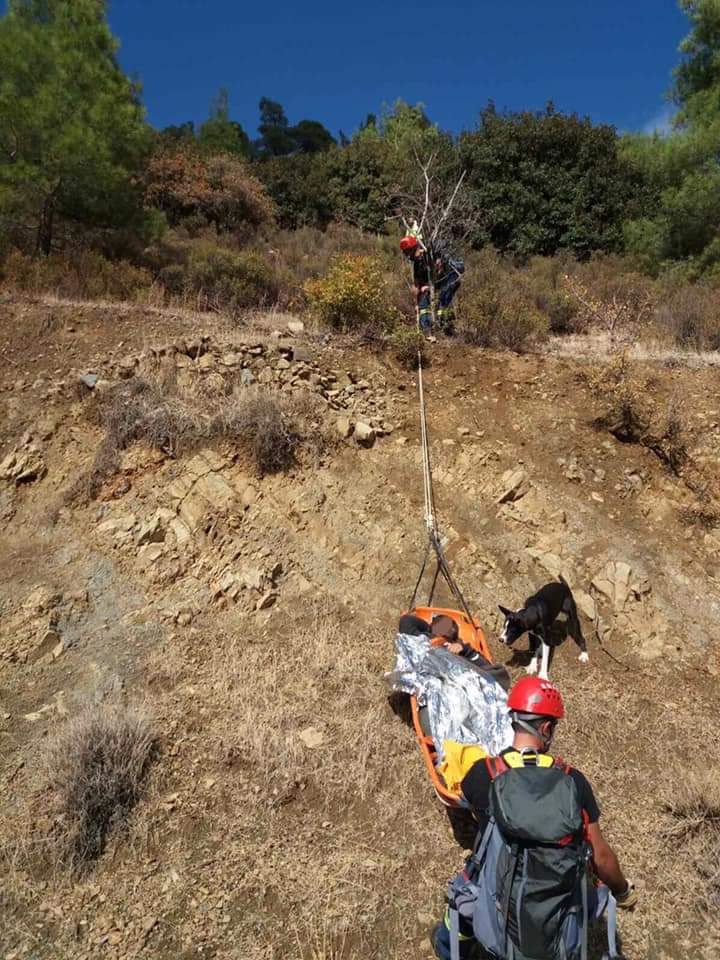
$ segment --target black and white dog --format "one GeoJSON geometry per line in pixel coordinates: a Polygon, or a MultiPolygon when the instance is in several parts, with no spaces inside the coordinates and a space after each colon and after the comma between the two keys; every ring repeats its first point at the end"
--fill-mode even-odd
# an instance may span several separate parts
{"type": "Polygon", "coordinates": [[[561,576],[558,581],[547,584],[526,600],[521,610],[512,611],[502,606],[498,607],[505,617],[505,623],[498,641],[511,647],[525,632],[529,633],[531,661],[527,668],[528,673],[534,674],[539,672],[539,676],[544,679],[548,679],[549,653],[549,630],[559,615],[563,613],[567,615],[568,632],[576,642],[580,650],[579,660],[583,663],[590,662],[579,620],[575,601],[569,586],[561,576]]]}

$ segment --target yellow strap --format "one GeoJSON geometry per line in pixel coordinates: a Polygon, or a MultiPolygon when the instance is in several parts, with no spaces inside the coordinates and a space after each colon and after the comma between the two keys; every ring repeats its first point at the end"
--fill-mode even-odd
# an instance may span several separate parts
{"type": "MultiPolygon", "coordinates": [[[[513,750],[503,754],[501,758],[510,768],[520,768],[524,766],[523,757],[520,752],[513,750]]],[[[554,763],[554,759],[547,754],[537,754],[533,751],[526,751],[525,758],[533,757],[538,761],[536,765],[544,768],[551,767],[554,763]]]]}

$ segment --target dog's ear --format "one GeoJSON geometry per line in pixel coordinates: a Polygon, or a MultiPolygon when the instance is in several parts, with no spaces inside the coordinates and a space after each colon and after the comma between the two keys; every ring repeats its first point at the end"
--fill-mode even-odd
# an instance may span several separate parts
{"type": "Polygon", "coordinates": [[[508,618],[512,618],[515,616],[514,612],[506,608],[501,605],[498,605],[498,609],[508,618]]]}

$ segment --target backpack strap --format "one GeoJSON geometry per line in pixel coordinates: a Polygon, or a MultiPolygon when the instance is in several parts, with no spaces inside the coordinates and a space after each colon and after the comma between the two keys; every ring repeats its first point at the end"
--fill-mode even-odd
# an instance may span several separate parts
{"type": "Polygon", "coordinates": [[[561,758],[554,758],[552,765],[562,770],[566,775],[570,775],[572,771],[572,766],[568,764],[561,758]]]}
{"type": "Polygon", "coordinates": [[[617,907],[616,900],[611,891],[608,891],[608,898],[606,920],[607,925],[608,953],[603,956],[603,960],[619,960],[621,956],[618,951],[617,946],[617,907]]]}
{"type": "Polygon", "coordinates": [[[588,872],[586,868],[582,872],[581,886],[582,896],[582,911],[583,915],[581,937],[581,960],[588,960],[588,936],[589,918],[588,895],[588,872]]]}
{"type": "Polygon", "coordinates": [[[489,756],[485,758],[485,762],[491,782],[495,780],[499,775],[507,771],[509,767],[505,760],[501,756],[493,757],[489,756]]]}
{"type": "Polygon", "coordinates": [[[449,908],[449,928],[450,942],[451,960],[460,960],[460,943],[459,920],[459,912],[454,902],[449,908]]]}

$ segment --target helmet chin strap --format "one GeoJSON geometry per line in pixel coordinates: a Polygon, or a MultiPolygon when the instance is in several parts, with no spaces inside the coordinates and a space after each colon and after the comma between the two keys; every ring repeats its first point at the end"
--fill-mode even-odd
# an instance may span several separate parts
{"type": "Polygon", "coordinates": [[[550,748],[554,735],[554,729],[547,737],[543,734],[534,726],[528,721],[522,718],[516,711],[511,714],[512,722],[514,726],[521,728],[526,732],[535,738],[541,741],[546,752],[550,748]]]}

